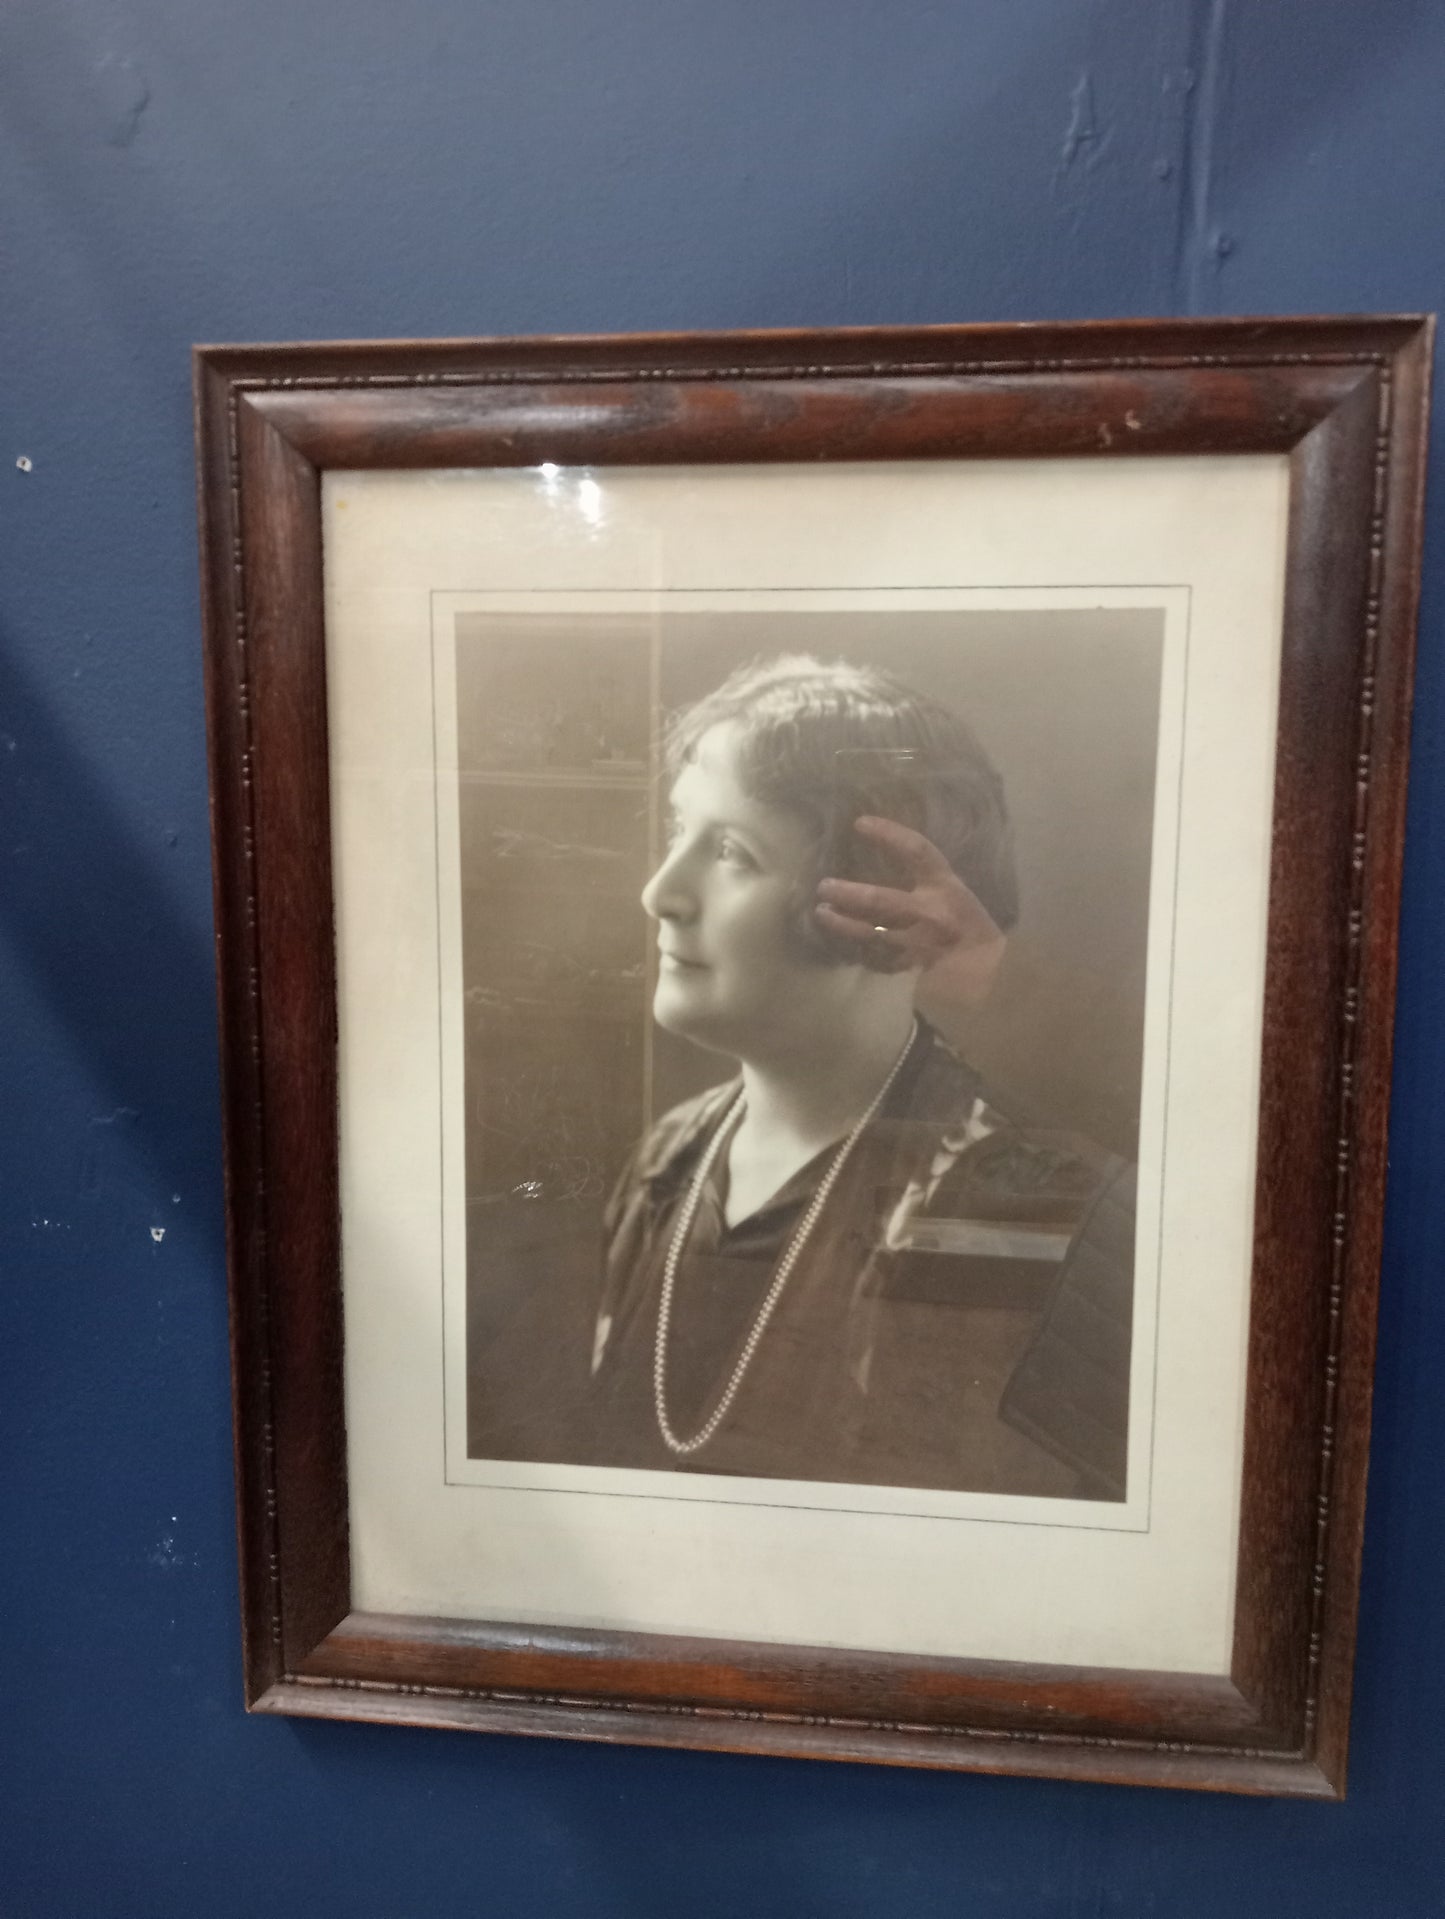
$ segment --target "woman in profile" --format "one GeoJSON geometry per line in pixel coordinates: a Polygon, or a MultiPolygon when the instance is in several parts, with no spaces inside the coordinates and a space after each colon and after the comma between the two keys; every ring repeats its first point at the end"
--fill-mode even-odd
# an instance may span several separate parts
{"type": "Polygon", "coordinates": [[[978,997],[1018,914],[1010,831],[1001,780],[967,726],[946,708],[877,670],[794,655],[744,668],[675,720],[666,743],[670,790],[668,851],[642,894],[660,949],[654,1014],[661,1027],[738,1063],[738,1076],[665,1114],[638,1146],[608,1206],[606,1278],[595,1327],[590,1451],[612,1464],[739,1475],[1122,1499],[1132,1234],[1115,1201],[1119,1171],[1013,1126],[916,1008],[921,979],[978,997]],[[1057,1332],[1081,1283],[1094,1293],[1085,1351],[1057,1332]],[[999,1254],[1043,1244],[1070,1251],[1044,1268],[999,1254]]]}

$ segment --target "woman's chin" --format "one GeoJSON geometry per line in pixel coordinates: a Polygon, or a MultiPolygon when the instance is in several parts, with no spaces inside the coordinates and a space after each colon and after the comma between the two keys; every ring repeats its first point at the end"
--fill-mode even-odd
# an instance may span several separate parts
{"type": "Polygon", "coordinates": [[[726,1034],[719,1030],[719,1023],[696,993],[689,992],[686,986],[664,976],[658,982],[653,1001],[653,1016],[657,1025],[669,1033],[710,1050],[732,1052],[726,1034]]]}
{"type": "Polygon", "coordinates": [[[675,979],[663,975],[658,981],[654,993],[652,1010],[656,1023],[665,1030],[685,1037],[690,1035],[690,1030],[703,1016],[695,995],[681,989],[675,979]]]}

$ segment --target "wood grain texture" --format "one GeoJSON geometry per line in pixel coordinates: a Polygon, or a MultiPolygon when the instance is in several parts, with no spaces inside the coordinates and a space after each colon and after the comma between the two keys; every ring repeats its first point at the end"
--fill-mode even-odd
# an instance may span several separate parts
{"type": "Polygon", "coordinates": [[[655,464],[673,462],[781,462],[969,457],[1045,457],[1286,451],[1330,413],[1362,376],[1357,366],[1321,368],[1200,368],[1186,385],[1164,370],[893,374],[868,378],[803,370],[793,378],[759,379],[480,384],[486,395],[485,420],[479,419],[478,387],[287,389],[256,394],[254,404],[305,457],[329,468],[528,465],[554,459],[560,464],[655,464]]]}
{"type": "Polygon", "coordinates": [[[275,1681],[284,1668],[280,1634],[280,1564],[274,1519],[276,1477],[269,1308],[273,1276],[264,1243],[265,1191],[262,1163],[265,1120],[260,1059],[260,984],[255,922],[256,876],[253,816],[250,666],[243,587],[239,454],[232,415],[233,398],[225,379],[198,358],[195,383],[206,695],[210,762],[211,819],[219,1036],[224,1078],[224,1141],[233,1406],[244,1660],[248,1701],[275,1681]]]}
{"type": "Polygon", "coordinates": [[[1342,1792],[1367,1458],[1430,327],[1407,319],[1170,322],[512,341],[377,343],[198,349],[197,408],[247,1695],[258,1710],[1315,1796],[1342,1792]],[[1288,452],[1291,510],[1277,764],[1236,1638],[1231,1678],[1005,1665],[349,1614],[336,1134],[335,1023],[319,488],[326,467],[1155,455],[1288,452]]]}
{"type": "Polygon", "coordinates": [[[1351,846],[1352,896],[1349,925],[1358,941],[1354,975],[1336,1012],[1350,1069],[1338,1089],[1343,1161],[1332,1297],[1336,1360],[1326,1379],[1332,1399],[1320,1449],[1327,1525],[1316,1560],[1312,1658],[1313,1753],[1339,1792],[1344,1791],[1365,1503],[1386,1175],[1401,863],[1404,839],[1412,679],[1415,653],[1433,327],[1426,325],[1392,358],[1378,425],[1369,577],[1356,694],[1355,818],[1351,846]]]}
{"type": "Polygon", "coordinates": [[[679,1706],[652,1706],[625,1700],[601,1706],[582,1699],[558,1699],[525,1691],[492,1695],[470,1688],[446,1692],[373,1681],[347,1687],[287,1679],[259,1694],[252,1710],[321,1718],[494,1732],[801,1758],[857,1761],[1099,1782],[1328,1799],[1339,1795],[1312,1759],[1239,1747],[1199,1750],[1177,1741],[1140,1743],[1054,1734],[1046,1730],[989,1735],[967,1729],[879,1726],[869,1723],[679,1706]]]}
{"type": "Polygon", "coordinates": [[[1351,931],[1356,741],[1380,382],[1371,377],[1299,444],[1293,456],[1278,730],[1256,1189],[1255,1240],[1234,1671],[1272,1725],[1299,1726],[1307,1711],[1314,1569],[1325,1508],[1321,1434],[1328,1419],[1326,1376],[1338,1338],[1334,1300],[1344,1138],[1339,1095],[1345,1054],[1344,994],[1358,967],[1358,939],[1351,931]]]}
{"type": "Polygon", "coordinates": [[[1143,1743],[1168,1737],[1185,1715],[1203,1740],[1259,1742],[1258,1711],[1229,1678],[922,1657],[904,1659],[859,1652],[608,1631],[352,1614],[296,1670],[297,1678],[363,1683],[389,1674],[441,1692],[469,1685],[616,1705],[624,1701],[661,1705],[687,1699],[706,1711],[765,1711],[777,1718],[833,1720],[934,1730],[965,1725],[981,1734],[1030,1728],[1143,1743]]]}
{"type": "Polygon", "coordinates": [[[251,792],[255,857],[254,932],[260,996],[259,1047],[265,1117],[262,1151],[267,1258],[277,1280],[267,1291],[277,1547],[289,1575],[282,1591],[282,1646],[289,1664],[348,1610],[347,1508],[343,1394],[336,1088],[336,1009],[319,481],[317,470],[241,398],[235,429],[242,473],[254,482],[242,497],[242,556],[246,582],[253,765],[251,792]]]}

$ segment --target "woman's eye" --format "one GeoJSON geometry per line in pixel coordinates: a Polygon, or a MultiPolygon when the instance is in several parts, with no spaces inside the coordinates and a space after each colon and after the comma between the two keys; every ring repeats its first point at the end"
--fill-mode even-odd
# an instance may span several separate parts
{"type": "Polygon", "coordinates": [[[717,848],[719,857],[735,865],[748,869],[756,868],[756,863],[746,848],[728,835],[723,835],[719,839],[717,848]]]}

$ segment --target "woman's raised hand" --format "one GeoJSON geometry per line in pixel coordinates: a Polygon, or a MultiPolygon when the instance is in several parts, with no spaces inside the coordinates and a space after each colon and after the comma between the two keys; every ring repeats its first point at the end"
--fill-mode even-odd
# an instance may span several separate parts
{"type": "Polygon", "coordinates": [[[863,815],[854,823],[858,834],[897,857],[908,879],[907,887],[891,887],[830,878],[820,881],[814,917],[823,929],[866,950],[870,963],[879,971],[919,970],[931,996],[956,1004],[974,1004],[986,995],[1003,954],[1006,936],[936,846],[924,835],[891,819],[863,815]]]}

